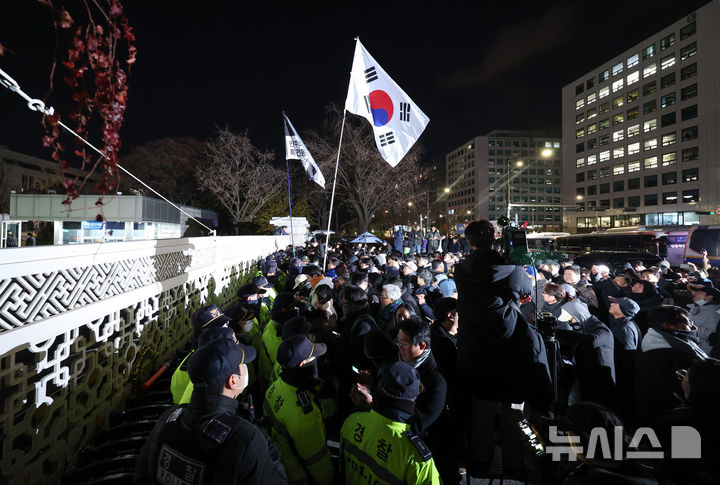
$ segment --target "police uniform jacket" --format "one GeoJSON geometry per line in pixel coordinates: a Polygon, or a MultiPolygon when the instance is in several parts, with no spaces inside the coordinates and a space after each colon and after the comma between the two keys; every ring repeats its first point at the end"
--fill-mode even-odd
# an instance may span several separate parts
{"type": "Polygon", "coordinates": [[[440,484],[441,480],[430,451],[424,444],[410,429],[410,425],[387,417],[373,409],[368,412],[357,412],[350,415],[344,423],[341,432],[340,464],[343,469],[346,485],[385,484],[395,485],[408,484],[440,484]]]}
{"type": "Polygon", "coordinates": [[[195,484],[286,484],[287,480],[278,453],[259,429],[244,419],[234,415],[239,401],[226,396],[212,396],[194,392],[188,406],[174,406],[162,414],[138,456],[136,467],[135,484],[165,484],[174,483],[195,484]]]}
{"type": "Polygon", "coordinates": [[[271,426],[271,441],[280,451],[290,484],[305,484],[312,483],[319,485],[334,483],[334,471],[329,451],[326,442],[326,436],[323,412],[316,392],[299,383],[300,379],[289,379],[284,370],[267,391],[264,404],[264,416],[269,419],[271,426]],[[286,381],[292,380],[293,384],[286,381]]]}

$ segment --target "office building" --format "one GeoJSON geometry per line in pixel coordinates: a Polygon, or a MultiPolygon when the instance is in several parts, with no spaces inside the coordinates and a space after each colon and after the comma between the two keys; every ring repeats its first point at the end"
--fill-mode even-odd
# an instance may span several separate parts
{"type": "Polygon", "coordinates": [[[576,210],[566,210],[564,214],[565,230],[572,232],[587,232],[600,228],[652,225],[720,223],[719,217],[709,214],[720,205],[720,166],[718,162],[718,144],[720,87],[717,83],[720,69],[720,4],[715,0],[586,73],[564,87],[562,92],[564,191],[565,204],[576,205],[576,210]]]}
{"type": "Polygon", "coordinates": [[[495,222],[499,217],[508,215],[514,220],[517,214],[518,223],[536,231],[553,231],[560,230],[562,218],[562,168],[560,134],[550,132],[494,130],[486,135],[476,137],[446,155],[446,185],[448,217],[454,222],[484,218],[495,222]],[[508,194],[510,198],[510,211],[508,211],[508,194]]]}

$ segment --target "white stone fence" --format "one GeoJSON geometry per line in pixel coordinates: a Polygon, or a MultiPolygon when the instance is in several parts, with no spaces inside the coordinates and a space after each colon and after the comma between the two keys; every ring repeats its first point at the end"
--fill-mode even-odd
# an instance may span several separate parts
{"type": "Polygon", "coordinates": [[[258,260],[290,244],[290,236],[229,236],[62,246],[21,247],[0,250],[0,427],[2,434],[0,483],[56,483],[67,464],[74,461],[78,448],[87,442],[95,430],[108,424],[110,413],[119,410],[138,382],[176,354],[190,339],[190,313],[204,304],[215,303],[222,307],[234,299],[236,290],[258,260]]]}

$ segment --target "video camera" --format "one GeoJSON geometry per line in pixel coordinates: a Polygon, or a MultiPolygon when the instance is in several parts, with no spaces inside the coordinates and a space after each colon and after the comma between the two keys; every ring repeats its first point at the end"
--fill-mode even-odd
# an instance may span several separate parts
{"type": "Polygon", "coordinates": [[[504,259],[506,264],[526,264],[531,263],[525,230],[518,227],[517,222],[513,222],[505,216],[501,216],[496,222],[502,229],[502,234],[500,240],[500,252],[504,259]]]}
{"type": "Polygon", "coordinates": [[[537,325],[538,330],[545,339],[554,339],[558,325],[558,319],[549,312],[545,311],[541,311],[536,319],[537,325]]]}

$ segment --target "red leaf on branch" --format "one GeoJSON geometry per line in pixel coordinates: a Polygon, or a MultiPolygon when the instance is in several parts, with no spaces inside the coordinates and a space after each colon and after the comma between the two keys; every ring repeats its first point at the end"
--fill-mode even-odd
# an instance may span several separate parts
{"type": "Polygon", "coordinates": [[[57,114],[52,114],[54,115],[50,115],[46,116],[46,120],[50,126],[57,127],[59,119],[59,115],[57,114]]]}
{"type": "Polygon", "coordinates": [[[98,206],[103,206],[104,204],[102,197],[101,197],[96,201],[95,205],[98,206]]]}
{"type": "Polygon", "coordinates": [[[69,13],[64,9],[62,9],[59,15],[59,17],[58,22],[60,27],[64,29],[68,29],[72,26],[73,22],[73,20],[69,13]]]}
{"type": "Polygon", "coordinates": [[[97,221],[102,222],[104,219],[102,215],[100,214],[98,214],[95,219],[97,221]]]}
{"type": "Polygon", "coordinates": [[[110,12],[110,16],[113,17],[117,17],[123,14],[123,12],[122,8],[118,2],[117,1],[113,1],[111,5],[110,12]]]}

